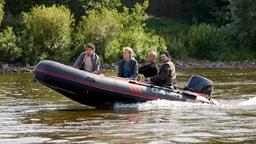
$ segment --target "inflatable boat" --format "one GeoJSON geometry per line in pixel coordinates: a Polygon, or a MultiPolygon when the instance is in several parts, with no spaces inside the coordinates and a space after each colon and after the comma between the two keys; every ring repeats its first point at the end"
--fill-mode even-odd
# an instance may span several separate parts
{"type": "Polygon", "coordinates": [[[162,99],[174,101],[192,102],[199,103],[215,104],[215,101],[211,98],[213,87],[212,81],[200,76],[192,76],[189,81],[186,87],[180,90],[176,89],[172,89],[167,87],[161,87],[123,78],[101,74],[96,74],[80,70],[54,61],[45,60],[38,63],[35,68],[34,73],[34,79],[44,85],[52,89],[77,102],[85,105],[94,107],[99,108],[109,108],[113,107],[115,103],[138,103],[147,101],[152,100],[162,99]]]}

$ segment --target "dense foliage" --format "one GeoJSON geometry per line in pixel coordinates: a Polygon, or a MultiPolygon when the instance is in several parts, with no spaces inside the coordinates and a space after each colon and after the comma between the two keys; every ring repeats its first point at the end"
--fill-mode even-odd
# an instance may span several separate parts
{"type": "Polygon", "coordinates": [[[122,27],[122,20],[121,22],[122,17],[121,16],[118,12],[109,10],[105,8],[100,11],[91,11],[89,15],[87,16],[82,17],[82,20],[81,20],[76,28],[76,32],[74,34],[74,38],[77,45],[76,44],[75,51],[75,58],[82,51],[83,45],[87,42],[92,42],[97,46],[96,48],[96,52],[102,56],[104,55],[106,46],[108,45],[110,41],[111,41],[117,37],[121,31],[122,27]]]}
{"type": "Polygon", "coordinates": [[[171,54],[172,57],[178,59],[186,59],[188,58],[188,54],[187,49],[185,46],[185,45],[187,38],[187,34],[189,30],[190,26],[190,25],[182,21],[177,21],[166,18],[164,18],[150,17],[150,18],[147,22],[147,26],[151,31],[160,35],[165,39],[167,46],[168,49],[171,54]]]}
{"type": "Polygon", "coordinates": [[[127,8],[123,6],[124,0],[42,0],[38,1],[30,0],[0,0],[0,35],[1,53],[0,60],[5,60],[10,57],[9,61],[13,61],[34,64],[43,59],[51,59],[71,64],[82,50],[85,43],[91,42],[95,44],[97,53],[101,56],[103,63],[108,63],[115,62],[121,58],[121,53],[122,47],[128,46],[133,48],[135,52],[135,58],[141,62],[145,61],[146,54],[150,51],[155,51],[159,52],[165,49],[169,50],[173,58],[178,59],[188,59],[192,58],[218,61],[239,60],[255,60],[256,56],[256,17],[256,2],[253,0],[242,1],[244,0],[176,0],[177,6],[182,6],[181,19],[167,18],[150,16],[146,12],[151,3],[146,0],[133,0],[133,2],[141,2],[127,8]]]}
{"type": "Polygon", "coordinates": [[[7,27],[4,31],[0,33],[0,59],[4,60],[5,61],[13,62],[14,61],[21,56],[22,50],[21,48],[17,46],[17,42],[18,40],[13,31],[11,27],[7,27]]]}
{"type": "Polygon", "coordinates": [[[70,9],[71,13],[75,15],[74,16],[77,22],[79,21],[81,17],[85,15],[89,11],[93,9],[100,9],[104,7],[107,7],[112,8],[120,5],[120,1],[118,0],[103,0],[105,1],[99,0],[5,0],[5,8],[4,8],[7,16],[4,22],[7,25],[12,25],[16,26],[20,24],[22,20],[20,16],[22,12],[29,12],[32,8],[37,6],[44,5],[47,7],[54,5],[62,5],[70,9]]]}
{"type": "Polygon", "coordinates": [[[73,18],[69,10],[63,6],[56,6],[54,5],[50,7],[41,6],[35,7],[29,12],[23,13],[23,17],[24,29],[22,37],[22,46],[24,50],[24,55],[27,57],[26,62],[31,62],[33,63],[43,59],[53,59],[61,61],[65,61],[67,58],[67,52],[69,52],[69,47],[71,40],[71,34],[73,18]]]}
{"type": "Polygon", "coordinates": [[[213,60],[224,60],[228,50],[228,47],[226,42],[225,35],[222,30],[214,26],[207,24],[202,24],[198,25],[192,26],[188,34],[188,48],[191,56],[197,58],[213,60]]]}
{"type": "Polygon", "coordinates": [[[233,18],[234,20],[233,25],[233,29],[231,30],[234,30],[236,35],[239,37],[240,46],[248,49],[254,52],[256,52],[256,1],[254,0],[245,0],[247,1],[241,0],[232,0],[231,2],[232,10],[233,14],[234,12],[233,18]]]}
{"type": "Polygon", "coordinates": [[[128,46],[133,48],[135,52],[135,56],[138,61],[145,61],[146,56],[148,52],[153,51],[154,51],[158,52],[163,50],[167,48],[166,47],[165,40],[161,37],[150,32],[146,31],[145,25],[145,21],[149,18],[145,11],[148,6],[148,2],[146,1],[142,4],[136,4],[131,10],[127,9],[124,9],[124,12],[120,14],[122,19],[121,19],[123,26],[118,36],[118,38],[112,40],[106,48],[106,54],[105,58],[107,58],[111,56],[116,60],[121,56],[121,49],[124,47],[128,46]]]}
{"type": "Polygon", "coordinates": [[[82,19],[79,23],[76,30],[77,31],[74,35],[75,39],[78,43],[78,46],[75,55],[79,50],[81,53],[81,48],[84,42],[94,42],[97,47],[96,51],[104,60],[104,62],[114,62],[118,60],[121,56],[122,48],[128,46],[133,48],[135,52],[135,56],[137,60],[141,61],[145,60],[145,57],[149,51],[160,51],[167,47],[165,45],[164,39],[160,37],[149,32],[145,31],[145,22],[148,18],[148,16],[145,12],[145,10],[148,6],[148,2],[146,1],[142,4],[136,4],[133,9],[124,8],[122,13],[116,10],[106,7],[101,9],[97,9],[90,11],[87,16],[82,17],[82,19]]]}
{"type": "Polygon", "coordinates": [[[4,2],[3,0],[2,0],[0,0],[0,26],[3,18],[4,12],[3,10],[4,2]]]}

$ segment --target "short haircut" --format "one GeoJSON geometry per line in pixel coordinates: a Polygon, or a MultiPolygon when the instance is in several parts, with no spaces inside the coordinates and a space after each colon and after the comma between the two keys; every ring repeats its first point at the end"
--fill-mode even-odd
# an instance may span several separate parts
{"type": "Polygon", "coordinates": [[[153,54],[156,58],[157,54],[157,53],[153,51],[152,51],[147,54],[153,54]]]}
{"type": "Polygon", "coordinates": [[[160,53],[160,55],[164,54],[169,58],[170,58],[170,54],[169,51],[164,51],[160,53]]]}
{"type": "Polygon", "coordinates": [[[133,53],[133,50],[129,47],[124,47],[123,49],[123,53],[126,49],[131,55],[132,57],[133,53]]]}
{"type": "Polygon", "coordinates": [[[93,43],[89,43],[84,45],[84,49],[88,48],[86,47],[93,49],[91,50],[95,50],[95,47],[93,43]]]}

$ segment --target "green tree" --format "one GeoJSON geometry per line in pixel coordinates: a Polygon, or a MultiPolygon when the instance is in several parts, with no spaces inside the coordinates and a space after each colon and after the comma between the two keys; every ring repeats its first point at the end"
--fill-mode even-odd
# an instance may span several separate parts
{"type": "Polygon", "coordinates": [[[0,26],[3,18],[4,13],[3,9],[4,5],[4,1],[2,0],[0,0],[0,26]]]}
{"type": "Polygon", "coordinates": [[[14,61],[21,56],[22,50],[21,48],[17,46],[17,43],[18,39],[15,35],[11,27],[7,27],[4,31],[0,33],[0,58],[6,61],[12,62],[14,61]]]}
{"type": "Polygon", "coordinates": [[[247,1],[241,0],[230,0],[231,4],[232,11],[233,15],[233,27],[232,31],[234,31],[236,36],[238,36],[238,40],[242,49],[247,49],[251,51],[256,52],[256,46],[255,48],[256,42],[256,1],[254,0],[245,0],[247,1]]]}
{"type": "Polygon", "coordinates": [[[124,7],[122,11],[117,11],[117,7],[115,8],[107,7],[103,6],[103,8],[99,9],[95,9],[90,11],[87,16],[84,16],[77,26],[74,38],[76,42],[77,48],[74,50],[76,51],[74,57],[78,56],[78,53],[82,51],[82,45],[88,42],[93,42],[96,46],[96,51],[99,55],[103,57],[104,62],[114,62],[118,60],[121,56],[122,48],[128,46],[133,48],[135,52],[136,57],[139,61],[143,60],[148,52],[153,50],[156,51],[166,48],[164,39],[154,34],[147,31],[145,25],[145,21],[149,18],[145,11],[148,6],[148,1],[146,1],[142,4],[136,4],[133,8],[129,9],[124,7]]]}
{"type": "Polygon", "coordinates": [[[108,43],[113,39],[117,37],[117,36],[121,31],[122,26],[121,16],[117,11],[113,10],[109,10],[105,8],[101,9],[101,11],[94,11],[96,10],[91,11],[89,15],[87,16],[83,16],[76,29],[74,36],[75,41],[77,45],[74,55],[77,56],[81,51],[85,43],[92,42],[96,45],[96,52],[102,56],[105,52],[105,48],[108,43]]]}
{"type": "Polygon", "coordinates": [[[72,29],[73,17],[71,14],[70,10],[63,6],[56,6],[54,5],[50,7],[41,6],[35,7],[29,12],[23,13],[23,17],[24,29],[21,43],[24,50],[25,61],[33,64],[43,59],[54,59],[60,61],[66,61],[69,59],[67,58],[68,54],[71,40],[71,33],[72,29]]]}
{"type": "Polygon", "coordinates": [[[8,18],[4,20],[5,25],[10,25],[15,26],[21,22],[19,18],[21,13],[24,12],[29,12],[31,8],[36,7],[34,6],[44,5],[48,7],[49,7],[55,4],[56,5],[63,5],[70,9],[72,13],[73,13],[76,20],[77,21],[89,11],[93,9],[100,9],[104,7],[107,7],[112,8],[121,4],[119,0],[5,0],[5,10],[7,13],[8,18]]]}
{"type": "Polygon", "coordinates": [[[166,45],[165,40],[161,37],[159,36],[145,31],[145,29],[137,28],[133,30],[123,30],[117,38],[112,40],[107,46],[105,51],[106,51],[104,58],[106,62],[115,62],[121,58],[122,54],[122,48],[125,47],[129,46],[130,47],[134,50],[135,54],[135,58],[140,62],[145,62],[147,53],[151,51],[160,52],[166,49],[166,45]]]}
{"type": "Polygon", "coordinates": [[[112,40],[106,48],[106,51],[105,58],[112,57],[112,60],[116,61],[120,58],[122,50],[122,48],[127,46],[131,47],[135,51],[135,55],[136,59],[140,62],[145,60],[145,56],[146,56],[148,52],[153,51],[159,52],[165,49],[166,49],[166,43],[164,39],[162,37],[150,32],[146,29],[146,21],[147,21],[149,17],[147,13],[145,12],[149,5],[148,1],[144,1],[142,4],[136,3],[133,8],[129,9],[125,7],[123,12],[121,13],[122,15],[122,21],[123,25],[124,25],[120,34],[116,39],[112,40]]]}

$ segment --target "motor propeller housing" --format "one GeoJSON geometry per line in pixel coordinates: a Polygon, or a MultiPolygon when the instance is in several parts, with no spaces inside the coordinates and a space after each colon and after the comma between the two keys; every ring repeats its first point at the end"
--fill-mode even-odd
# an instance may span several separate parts
{"type": "Polygon", "coordinates": [[[212,96],[213,90],[213,82],[210,80],[201,76],[196,75],[192,75],[194,76],[191,76],[185,88],[187,90],[199,93],[205,94],[211,96],[212,96]]]}

